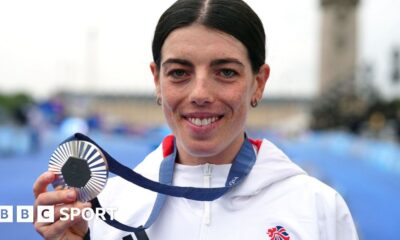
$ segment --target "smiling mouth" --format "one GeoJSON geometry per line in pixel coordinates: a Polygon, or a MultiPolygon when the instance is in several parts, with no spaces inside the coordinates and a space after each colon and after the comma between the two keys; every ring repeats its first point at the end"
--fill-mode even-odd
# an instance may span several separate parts
{"type": "Polygon", "coordinates": [[[200,127],[202,127],[210,125],[215,122],[221,119],[224,116],[220,116],[216,117],[200,118],[190,117],[186,117],[187,120],[194,125],[200,127]]]}

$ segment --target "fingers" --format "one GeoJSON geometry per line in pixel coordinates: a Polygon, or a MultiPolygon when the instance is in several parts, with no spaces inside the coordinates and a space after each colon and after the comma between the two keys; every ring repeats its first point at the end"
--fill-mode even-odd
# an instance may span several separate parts
{"type": "Polygon", "coordinates": [[[72,204],[64,204],[55,206],[54,213],[54,220],[55,222],[60,219],[63,221],[66,221],[68,216],[70,216],[74,215],[73,217],[75,218],[77,214],[77,210],[79,209],[79,215],[78,215],[80,218],[83,209],[87,208],[91,208],[91,203],[89,202],[84,203],[80,202],[76,202],[72,204]],[[74,208],[74,212],[72,214],[71,209],[72,208],[74,208]],[[63,217],[62,219],[60,218],[63,217]]]}
{"type": "Polygon", "coordinates": [[[65,234],[69,230],[74,226],[75,231],[80,231],[75,233],[82,236],[83,236],[87,229],[87,223],[82,217],[82,212],[84,208],[90,208],[91,206],[90,202],[85,203],[79,202],[74,202],[74,203],[55,206],[54,213],[55,214],[54,219],[54,223],[49,223],[35,222],[35,227],[36,231],[40,233],[45,239],[50,239],[57,238],[65,234]],[[79,209],[79,214],[72,215],[70,208],[79,209]],[[64,208],[62,213],[61,210],[62,208],[64,208]]]}
{"type": "Polygon", "coordinates": [[[79,202],[73,202],[75,203],[56,205],[58,206],[54,206],[54,221],[52,222],[37,222],[38,227],[39,226],[50,225],[60,220],[63,221],[68,221],[73,220],[76,218],[81,218],[82,213],[84,208],[91,208],[91,203],[89,202],[85,203],[79,202]]]}
{"type": "Polygon", "coordinates": [[[46,239],[58,239],[68,233],[69,237],[76,237],[83,236],[87,230],[87,222],[82,217],[82,210],[85,208],[92,207],[90,203],[77,202],[77,192],[73,189],[62,189],[62,187],[56,188],[55,191],[47,191],[47,186],[56,179],[56,175],[50,172],[46,172],[38,177],[33,186],[33,192],[35,197],[34,218],[34,224],[36,231],[46,239]],[[41,205],[48,206],[54,206],[54,222],[47,223],[45,222],[37,222],[37,206],[41,205]]]}
{"type": "Polygon", "coordinates": [[[43,205],[48,206],[61,205],[61,206],[65,204],[72,203],[76,200],[77,194],[75,190],[71,189],[64,189],[66,190],[61,190],[49,192],[44,192],[38,195],[35,201],[34,206],[34,220],[36,223],[37,215],[37,206],[43,205]]]}
{"type": "Polygon", "coordinates": [[[51,172],[46,172],[37,178],[33,186],[33,190],[35,198],[37,198],[39,194],[40,194],[47,191],[47,187],[55,178],[55,174],[51,172]]]}
{"type": "Polygon", "coordinates": [[[78,218],[76,218],[72,221],[58,221],[51,225],[47,226],[46,225],[43,229],[44,231],[42,235],[45,239],[48,239],[57,238],[64,235],[66,230],[73,226],[75,224],[79,224],[82,219],[78,218]]]}
{"type": "Polygon", "coordinates": [[[54,205],[66,203],[70,203],[76,201],[77,195],[76,191],[73,189],[63,189],[65,190],[61,190],[50,192],[45,192],[38,195],[36,201],[35,200],[35,205],[54,205]]]}

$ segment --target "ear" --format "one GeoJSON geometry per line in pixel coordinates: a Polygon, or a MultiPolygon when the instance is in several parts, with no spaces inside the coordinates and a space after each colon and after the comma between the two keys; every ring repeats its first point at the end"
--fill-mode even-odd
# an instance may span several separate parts
{"type": "Polygon", "coordinates": [[[252,96],[252,99],[256,99],[259,100],[262,98],[265,86],[270,74],[270,68],[268,64],[263,64],[259,69],[259,71],[256,76],[255,80],[255,89],[252,96]]]}
{"type": "Polygon", "coordinates": [[[160,84],[159,71],[156,64],[153,61],[150,65],[150,68],[153,75],[153,79],[156,89],[156,95],[157,97],[161,97],[160,84]]]}

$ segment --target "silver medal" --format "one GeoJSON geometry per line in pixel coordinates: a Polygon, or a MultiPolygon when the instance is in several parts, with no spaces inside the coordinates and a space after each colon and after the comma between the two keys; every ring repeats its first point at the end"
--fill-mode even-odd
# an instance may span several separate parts
{"type": "Polygon", "coordinates": [[[55,173],[57,177],[53,184],[54,188],[61,188],[63,189],[72,188],[76,189],[78,196],[77,195],[78,200],[84,202],[89,201],[96,197],[102,190],[106,184],[108,177],[108,168],[106,158],[99,148],[90,142],[77,140],[73,140],[64,143],[57,147],[57,148],[53,153],[50,159],[48,170],[55,173]]]}

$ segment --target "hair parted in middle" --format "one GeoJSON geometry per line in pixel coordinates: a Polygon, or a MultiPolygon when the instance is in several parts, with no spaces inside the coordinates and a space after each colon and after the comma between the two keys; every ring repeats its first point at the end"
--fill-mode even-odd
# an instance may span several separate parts
{"type": "Polygon", "coordinates": [[[161,62],[161,50],[164,43],[169,34],[176,29],[188,26],[194,24],[200,24],[210,28],[223,32],[232,36],[238,40],[246,47],[253,72],[257,73],[260,67],[265,63],[266,53],[265,32],[261,21],[255,12],[242,0],[178,0],[165,11],[160,18],[156,27],[152,45],[153,59],[159,70],[161,62]]]}

